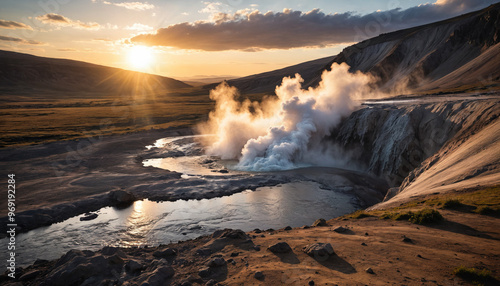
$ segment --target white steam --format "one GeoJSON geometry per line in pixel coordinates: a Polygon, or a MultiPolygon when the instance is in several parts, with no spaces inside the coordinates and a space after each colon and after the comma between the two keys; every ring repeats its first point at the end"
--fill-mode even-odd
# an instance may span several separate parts
{"type": "Polygon", "coordinates": [[[330,152],[323,150],[319,143],[322,138],[329,135],[331,130],[339,123],[342,118],[348,116],[359,104],[358,100],[364,97],[370,92],[369,85],[372,81],[371,77],[360,72],[350,74],[348,65],[334,63],[329,71],[322,72],[322,80],[317,88],[302,89],[301,84],[303,80],[298,73],[294,78],[289,77],[283,78],[282,84],[276,88],[276,97],[270,97],[263,99],[261,103],[247,100],[241,102],[237,100],[238,93],[235,87],[231,87],[226,83],[221,84],[211,91],[210,98],[216,101],[216,106],[214,111],[210,113],[209,121],[198,127],[202,134],[215,134],[214,139],[206,148],[208,154],[219,156],[223,159],[239,159],[236,169],[252,171],[270,171],[291,169],[305,165],[324,165],[326,161],[330,166],[335,160],[330,152]]]}

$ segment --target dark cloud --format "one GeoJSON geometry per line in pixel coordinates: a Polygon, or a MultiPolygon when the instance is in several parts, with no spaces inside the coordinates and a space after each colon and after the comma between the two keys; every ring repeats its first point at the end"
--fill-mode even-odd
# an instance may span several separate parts
{"type": "Polygon", "coordinates": [[[15,29],[25,29],[32,30],[32,27],[23,23],[13,21],[1,20],[0,21],[0,28],[15,29]]]}
{"type": "Polygon", "coordinates": [[[398,8],[375,12],[365,15],[358,15],[350,12],[338,14],[326,14],[317,9],[308,12],[294,11],[286,9],[282,12],[272,12],[262,13],[257,10],[251,11],[247,10],[238,12],[234,14],[220,13],[213,15],[213,21],[200,21],[192,23],[181,23],[157,30],[155,34],[141,34],[130,39],[131,43],[162,46],[168,46],[183,49],[193,49],[211,51],[231,50],[254,51],[265,49],[287,49],[303,47],[321,47],[344,43],[357,42],[383,33],[441,20],[483,8],[497,1],[487,0],[439,0],[435,3],[424,4],[403,10],[398,8]]]}
{"type": "Polygon", "coordinates": [[[4,36],[0,36],[0,41],[14,42],[22,44],[36,45],[40,45],[44,44],[44,43],[32,40],[27,40],[19,38],[13,37],[4,36]]]}
{"type": "Polygon", "coordinates": [[[86,23],[80,22],[82,21],[73,20],[61,15],[52,13],[48,13],[50,14],[47,14],[36,17],[36,19],[40,21],[45,24],[48,24],[60,27],[71,27],[79,29],[83,29],[96,30],[100,29],[100,25],[97,23],[92,22],[86,23]]]}

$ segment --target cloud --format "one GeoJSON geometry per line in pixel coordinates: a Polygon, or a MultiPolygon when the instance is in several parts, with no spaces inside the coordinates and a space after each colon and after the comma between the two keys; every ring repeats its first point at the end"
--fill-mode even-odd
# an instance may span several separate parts
{"type": "Polygon", "coordinates": [[[197,12],[202,13],[213,14],[220,13],[225,10],[228,10],[229,5],[219,2],[203,2],[204,5],[207,5],[202,9],[197,12]]]}
{"type": "Polygon", "coordinates": [[[27,40],[15,37],[1,36],[0,37],[0,41],[14,42],[22,44],[31,45],[44,45],[45,43],[37,41],[31,40],[27,40]]]}
{"type": "Polygon", "coordinates": [[[144,31],[149,31],[154,30],[154,28],[150,26],[144,24],[136,23],[135,23],[131,26],[126,26],[125,29],[127,30],[144,31]]]}
{"type": "Polygon", "coordinates": [[[114,2],[104,1],[92,0],[93,3],[97,3],[99,2],[108,5],[112,5],[124,8],[131,10],[142,11],[152,9],[156,7],[152,4],[147,3],[149,2],[114,2]]]}
{"type": "Polygon", "coordinates": [[[13,29],[25,29],[32,30],[34,29],[30,26],[23,23],[13,21],[1,20],[0,21],[0,28],[13,29]]]}
{"type": "Polygon", "coordinates": [[[47,14],[36,17],[36,19],[40,21],[45,24],[48,24],[59,27],[72,27],[78,29],[98,30],[102,27],[97,23],[93,22],[86,23],[76,20],[72,20],[64,16],[58,14],[50,13],[48,14],[47,14]]]}
{"type": "MultiPolygon", "coordinates": [[[[406,9],[396,8],[360,15],[350,12],[335,14],[326,14],[319,9],[315,9],[308,12],[294,11],[287,8],[281,12],[271,12],[263,13],[257,10],[242,10],[231,14],[222,12],[213,14],[210,21],[199,21],[192,23],[185,22],[158,29],[155,33],[138,35],[129,39],[133,43],[138,43],[146,45],[167,46],[182,49],[189,49],[211,51],[233,50],[254,51],[265,49],[286,49],[310,47],[323,47],[338,44],[356,42],[388,32],[441,20],[486,7],[487,5],[495,2],[495,0],[440,0],[435,3],[424,4],[406,9]]],[[[207,7],[220,8],[219,2],[205,2],[207,7]]],[[[206,12],[215,11],[207,8],[206,12]]]]}

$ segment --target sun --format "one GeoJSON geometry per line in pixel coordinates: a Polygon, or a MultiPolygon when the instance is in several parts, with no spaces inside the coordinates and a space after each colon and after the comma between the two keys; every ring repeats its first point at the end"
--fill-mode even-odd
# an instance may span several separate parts
{"type": "Polygon", "coordinates": [[[141,70],[150,68],[153,63],[154,59],[153,51],[151,48],[143,46],[133,46],[128,50],[127,55],[128,62],[133,68],[137,69],[141,69],[141,70]]]}

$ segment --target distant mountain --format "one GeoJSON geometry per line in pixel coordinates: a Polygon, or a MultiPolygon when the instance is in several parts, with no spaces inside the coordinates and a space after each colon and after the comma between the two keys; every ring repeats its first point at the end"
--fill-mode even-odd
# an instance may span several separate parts
{"type": "Polygon", "coordinates": [[[47,90],[72,91],[128,93],[132,93],[140,91],[183,88],[190,87],[188,84],[171,78],[98,65],[79,61],[41,57],[26,54],[7,51],[0,51],[0,90],[4,92],[16,92],[42,89],[47,90]]]}
{"type": "Polygon", "coordinates": [[[282,69],[240,78],[228,82],[246,93],[259,92],[272,92],[283,76],[291,76],[298,72],[304,79],[304,86],[314,86],[319,83],[322,71],[329,68],[333,62],[340,63],[344,62],[351,66],[352,71],[368,72],[377,77],[379,86],[388,89],[393,89],[399,87],[408,87],[416,91],[447,89],[471,86],[486,85],[500,85],[500,2],[481,10],[446,20],[412,28],[379,35],[346,48],[338,55],[296,65],[282,69]]]}
{"type": "MultiPolygon", "coordinates": [[[[310,61],[295,65],[272,71],[248,76],[227,81],[229,84],[237,87],[241,91],[250,93],[269,92],[273,92],[276,86],[281,84],[283,77],[288,76],[292,76],[298,73],[305,79],[305,85],[309,85],[313,83],[312,81],[320,77],[322,72],[336,57],[333,56],[310,61]]],[[[213,88],[218,84],[205,85],[206,88],[213,88]]]]}

